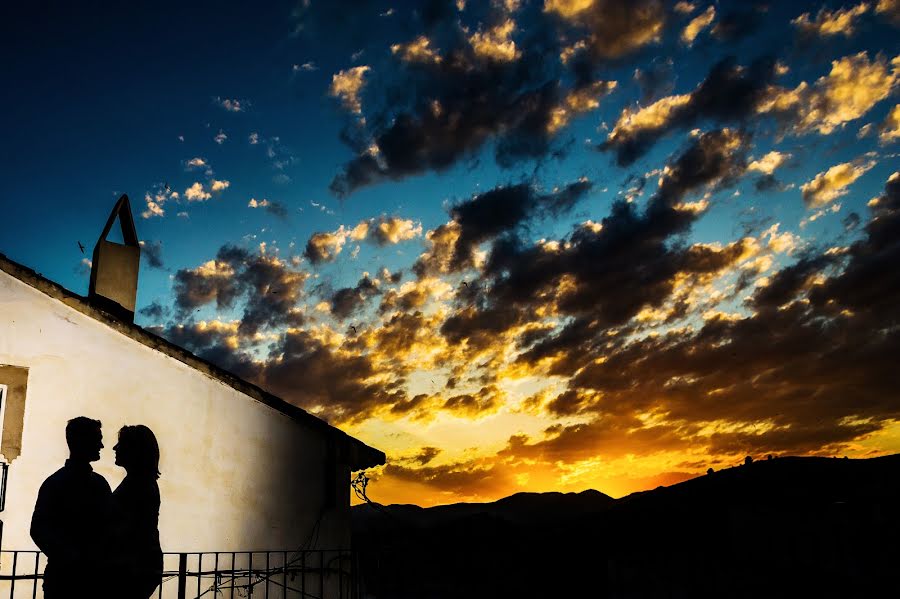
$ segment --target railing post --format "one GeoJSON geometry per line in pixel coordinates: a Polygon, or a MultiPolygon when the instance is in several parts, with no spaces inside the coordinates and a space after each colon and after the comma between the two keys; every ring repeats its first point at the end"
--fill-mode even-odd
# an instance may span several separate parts
{"type": "Polygon", "coordinates": [[[179,556],[178,585],[178,599],[186,599],[186,590],[187,558],[187,553],[180,553],[179,556]]]}

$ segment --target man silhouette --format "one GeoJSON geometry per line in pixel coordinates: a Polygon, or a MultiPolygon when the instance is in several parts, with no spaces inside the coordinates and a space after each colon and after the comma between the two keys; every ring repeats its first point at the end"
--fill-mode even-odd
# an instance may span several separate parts
{"type": "Polygon", "coordinates": [[[48,559],[43,586],[45,599],[102,597],[101,582],[109,574],[102,571],[107,551],[111,489],[106,480],[92,469],[90,462],[97,461],[103,444],[100,421],[81,416],[69,421],[65,430],[70,456],[63,467],[45,480],[40,489],[31,523],[31,537],[48,559]]]}

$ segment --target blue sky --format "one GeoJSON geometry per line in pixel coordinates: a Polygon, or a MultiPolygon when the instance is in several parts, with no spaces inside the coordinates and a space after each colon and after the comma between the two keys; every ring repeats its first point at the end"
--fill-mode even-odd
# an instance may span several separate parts
{"type": "MultiPolygon", "coordinates": [[[[669,334],[699,344],[718,318],[750,325],[763,318],[763,291],[814,262],[789,306],[817,306],[816,286],[839,289],[877,234],[869,224],[897,166],[899,13],[897,2],[623,2],[608,0],[521,2],[328,3],[306,1],[261,3],[141,3],[110,7],[40,3],[3,9],[4,74],[1,199],[5,231],[0,252],[81,294],[87,291],[90,251],[117,197],[129,194],[144,250],[136,321],[386,448],[395,465],[379,473],[386,498],[426,503],[497,496],[523,488],[566,489],[594,486],[618,494],[705,471],[697,451],[723,463],[746,452],[878,452],[896,448],[897,398],[865,399],[865,408],[828,409],[829,427],[784,442],[811,417],[786,394],[766,412],[743,404],[744,390],[731,413],[680,415],[671,396],[642,406],[611,381],[585,383],[592,366],[642,348],[649,363],[675,350],[650,343],[669,334]],[[656,255],[635,252],[647,238],[627,240],[621,253],[597,249],[607,279],[634,293],[626,310],[576,254],[590,231],[601,248],[617,230],[616,206],[633,211],[652,234],[651,207],[661,203],[687,221],[666,229],[656,255]],[[563,343],[568,328],[595,331],[595,338],[533,363],[528,350],[563,343]],[[548,243],[566,258],[530,275],[523,262],[548,243]],[[347,370],[351,384],[309,392],[319,375],[347,370]],[[705,247],[723,263],[712,272],[683,266],[705,247]],[[294,358],[309,378],[295,381],[277,369],[294,358]],[[626,422],[606,404],[614,397],[635,407],[626,422]],[[621,332],[632,346],[604,347],[599,340],[621,332]],[[719,162],[693,173],[692,151],[719,162]],[[517,272],[542,283],[512,289],[517,272]],[[289,299],[274,303],[263,295],[283,286],[289,299]],[[331,251],[327,256],[310,249],[316,233],[331,251]],[[403,333],[396,330],[405,315],[418,321],[403,333]],[[408,340],[402,347],[386,344],[390,332],[408,340]],[[490,191],[515,190],[492,206],[490,191]],[[485,443],[480,448],[466,435],[474,426],[485,443]],[[662,443],[659,426],[681,441],[662,443]],[[290,348],[302,338],[307,345],[295,357],[290,348]],[[447,260],[425,264],[442,250],[447,260]],[[563,367],[581,354],[587,362],[563,367]],[[228,246],[244,252],[228,259],[228,246]]],[[[794,371],[780,374],[779,386],[828,395],[794,371]]],[[[662,388],[704,377],[674,365],[662,388]]],[[[866,307],[834,294],[829,305],[845,301],[844,319],[866,307]]],[[[891,324],[895,314],[873,312],[867,322],[891,324]]],[[[873,285],[890,273],[873,266],[865,274],[873,285]]],[[[722,387],[689,390],[695,402],[722,387]]],[[[826,316],[806,313],[803,326],[826,316]]]]}

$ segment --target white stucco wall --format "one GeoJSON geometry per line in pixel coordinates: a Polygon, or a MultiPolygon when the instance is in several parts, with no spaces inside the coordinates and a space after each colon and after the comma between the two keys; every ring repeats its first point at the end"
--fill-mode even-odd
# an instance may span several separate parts
{"type": "MultiPolygon", "coordinates": [[[[3,513],[2,549],[34,549],[28,530],[37,491],[43,480],[62,465],[68,454],[64,436],[66,421],[80,415],[102,420],[105,447],[94,467],[115,489],[125,472],[114,464],[113,447],[118,429],[125,424],[144,424],[154,431],[161,445],[161,498],[160,529],[163,551],[215,551],[293,549],[306,543],[323,507],[326,446],[324,435],[219,381],[179,361],[126,336],[0,271],[0,363],[30,368],[21,455],[10,465],[6,509],[3,513]]],[[[349,471],[339,466],[337,508],[325,512],[317,538],[319,547],[335,548],[349,544],[349,471]]]]}

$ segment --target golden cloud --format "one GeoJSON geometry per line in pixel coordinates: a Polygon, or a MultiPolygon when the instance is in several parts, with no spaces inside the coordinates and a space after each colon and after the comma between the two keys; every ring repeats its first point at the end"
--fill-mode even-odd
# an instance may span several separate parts
{"type": "Polygon", "coordinates": [[[884,16],[896,26],[900,26],[900,0],[878,0],[876,7],[876,13],[884,16]]]}
{"type": "Polygon", "coordinates": [[[370,66],[363,65],[344,70],[333,75],[329,92],[331,96],[340,98],[345,108],[351,112],[357,114],[361,114],[362,107],[360,97],[360,93],[365,84],[365,74],[370,70],[370,66]]]}
{"type": "Polygon", "coordinates": [[[855,161],[836,165],[818,174],[810,181],[801,186],[802,195],[804,202],[808,208],[818,208],[847,193],[847,187],[875,165],[874,161],[865,162],[855,161]]]}
{"type": "Polygon", "coordinates": [[[566,19],[573,19],[594,5],[594,0],[546,0],[544,6],[545,12],[553,12],[566,19]]]}
{"type": "Polygon", "coordinates": [[[655,0],[621,2],[617,0],[545,0],[544,10],[557,15],[571,24],[580,26],[587,30],[587,45],[594,56],[603,59],[612,59],[619,58],[649,44],[659,40],[665,24],[665,12],[661,3],[655,0]]]}
{"type": "Polygon", "coordinates": [[[757,171],[767,175],[771,174],[793,156],[788,153],[783,153],[776,151],[770,151],[759,159],[751,161],[748,167],[748,171],[757,171]]]}
{"type": "Polygon", "coordinates": [[[432,230],[428,231],[425,235],[426,240],[430,243],[430,247],[423,253],[419,257],[413,268],[420,276],[427,274],[441,274],[450,272],[452,259],[454,255],[456,245],[461,233],[461,226],[455,221],[450,221],[432,230]]]}
{"type": "Polygon", "coordinates": [[[442,59],[441,55],[436,54],[430,46],[431,42],[428,37],[423,35],[406,44],[392,44],[391,49],[392,53],[399,56],[404,62],[433,63],[440,63],[442,59]]]}
{"type": "Polygon", "coordinates": [[[478,57],[499,62],[509,62],[518,58],[519,54],[514,41],[509,38],[515,29],[515,22],[510,18],[488,30],[475,33],[468,39],[474,52],[478,57]]]}
{"type": "Polygon", "coordinates": [[[692,99],[690,94],[667,96],[646,107],[635,110],[626,107],[623,111],[606,140],[611,143],[615,143],[623,138],[627,139],[632,138],[642,131],[659,129],[668,123],[676,110],[686,105],[692,99]]]}
{"type": "Polygon", "coordinates": [[[361,221],[352,227],[342,225],[336,230],[332,232],[318,232],[313,234],[308,241],[304,254],[312,263],[333,261],[342,250],[347,241],[363,241],[368,239],[379,245],[394,244],[420,236],[422,229],[421,224],[409,219],[384,216],[361,221]]]}
{"type": "Polygon", "coordinates": [[[870,61],[865,51],[833,61],[830,73],[817,80],[813,87],[802,81],[793,91],[774,87],[758,108],[759,113],[792,113],[796,115],[793,129],[795,133],[805,133],[813,131],[826,135],[850,121],[860,118],[880,101],[889,96],[897,82],[900,69],[900,55],[889,62],[881,55],[870,61]]]}
{"type": "Polygon", "coordinates": [[[395,244],[421,236],[422,232],[422,225],[411,219],[404,219],[397,217],[387,217],[371,221],[372,229],[371,234],[377,243],[381,245],[395,244]]]}
{"type": "Polygon", "coordinates": [[[204,201],[211,198],[211,194],[204,189],[203,185],[199,182],[195,182],[190,187],[185,190],[184,195],[188,201],[204,201]]]}
{"type": "Polygon", "coordinates": [[[599,99],[616,88],[617,81],[597,81],[581,89],[572,91],[566,96],[561,104],[552,110],[547,127],[548,133],[554,133],[566,125],[572,117],[598,108],[600,104],[599,99]]]}
{"type": "Polygon", "coordinates": [[[880,143],[885,144],[893,142],[900,138],[900,103],[891,109],[886,117],[878,127],[880,143]]]}
{"type": "Polygon", "coordinates": [[[681,34],[681,41],[690,47],[698,35],[714,21],[716,14],[714,6],[709,6],[705,12],[690,21],[681,34]]]}
{"type": "Polygon", "coordinates": [[[791,21],[804,35],[820,37],[826,37],[840,34],[850,38],[854,33],[854,21],[869,10],[868,3],[862,3],[854,7],[838,9],[834,11],[830,11],[825,8],[820,9],[814,20],[810,20],[810,13],[804,13],[795,19],[791,21]]]}

